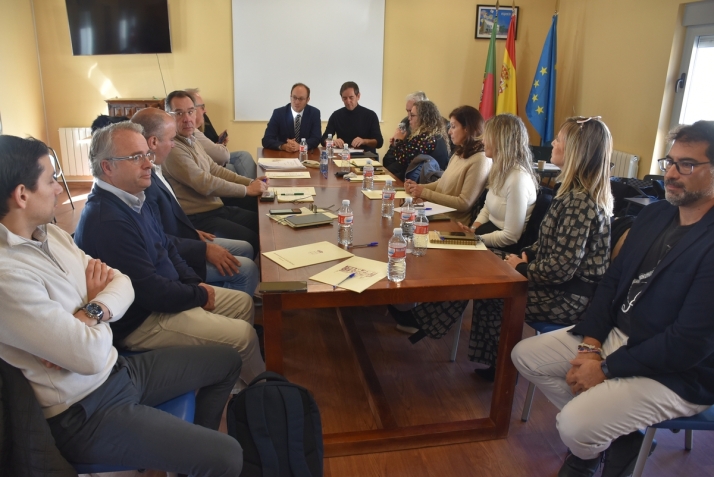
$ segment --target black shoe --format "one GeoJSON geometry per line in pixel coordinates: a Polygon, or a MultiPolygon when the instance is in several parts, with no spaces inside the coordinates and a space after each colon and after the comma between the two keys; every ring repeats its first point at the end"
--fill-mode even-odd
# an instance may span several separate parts
{"type": "Polygon", "coordinates": [[[395,320],[397,323],[403,327],[409,327],[419,329],[419,326],[411,311],[411,310],[402,311],[391,305],[387,305],[387,308],[390,314],[395,320]]]}
{"type": "Polygon", "coordinates": [[[258,324],[254,324],[253,326],[256,332],[258,339],[259,343],[259,347],[260,353],[264,361],[265,360],[264,345],[264,329],[262,325],[258,324]]]}
{"type": "MultiPolygon", "coordinates": [[[[640,430],[635,432],[619,437],[612,442],[610,446],[605,452],[603,472],[601,477],[627,477],[632,475],[642,443],[644,440],[644,434],[640,430]]],[[[655,450],[657,443],[654,439],[648,456],[655,450]]]]}
{"type": "Polygon", "coordinates": [[[474,371],[475,374],[481,378],[489,382],[494,382],[495,378],[495,366],[490,366],[487,368],[476,368],[474,371]]]}
{"type": "Polygon", "coordinates": [[[598,469],[601,463],[602,455],[599,455],[593,459],[583,460],[571,453],[569,451],[564,463],[558,473],[558,477],[592,477],[598,469]]]}

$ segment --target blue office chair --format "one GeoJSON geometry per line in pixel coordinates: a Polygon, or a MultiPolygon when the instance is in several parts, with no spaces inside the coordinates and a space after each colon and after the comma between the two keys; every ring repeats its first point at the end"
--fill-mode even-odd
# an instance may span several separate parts
{"type": "MultiPolygon", "coordinates": [[[[536,388],[532,381],[529,385],[527,392],[521,419],[524,423],[528,421],[532,405],[534,395],[536,388]]],[[[562,325],[544,322],[537,322],[533,323],[527,323],[536,331],[536,335],[542,334],[561,329],[566,327],[569,325],[562,325]]]]}
{"type": "MultiPolygon", "coordinates": [[[[157,409],[167,412],[188,422],[193,422],[195,411],[195,392],[191,391],[156,406],[157,409]]],[[[138,470],[135,468],[117,465],[89,464],[78,464],[72,463],[78,474],[90,474],[110,472],[117,472],[131,470],[138,470]]]]}
{"type": "Polygon", "coordinates": [[[688,451],[692,449],[693,441],[693,430],[714,430],[714,406],[694,416],[687,417],[683,417],[665,421],[648,427],[646,431],[644,440],[641,446],[640,450],[633,474],[633,477],[641,477],[650,451],[651,446],[656,430],[661,428],[673,430],[685,429],[685,449],[688,451]]]}

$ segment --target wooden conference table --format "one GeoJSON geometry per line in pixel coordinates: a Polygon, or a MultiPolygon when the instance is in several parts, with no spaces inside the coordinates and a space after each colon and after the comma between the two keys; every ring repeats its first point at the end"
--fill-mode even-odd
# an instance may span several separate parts
{"type": "MultiPolygon", "coordinates": [[[[331,262],[289,270],[264,257],[260,261],[262,281],[308,281],[308,293],[263,294],[263,317],[266,365],[268,370],[281,373],[283,369],[283,310],[337,308],[342,327],[355,358],[377,429],[324,434],[325,457],[379,452],[507,437],[517,373],[510,359],[511,350],[521,338],[526,300],[527,280],[490,251],[429,250],[423,257],[407,256],[407,277],[401,284],[382,280],[360,294],[311,281],[309,277],[336,264],[331,262]],[[391,412],[378,378],[354,323],[340,312],[338,308],[413,302],[475,299],[504,298],[504,308],[495,379],[489,417],[434,424],[399,427],[391,412]]],[[[381,218],[381,200],[368,200],[361,192],[361,183],[350,183],[334,176],[336,166],[331,162],[328,178],[323,178],[317,169],[308,169],[311,179],[271,179],[271,186],[314,186],[316,191],[315,204],[319,207],[330,207],[336,212],[343,199],[349,199],[354,213],[354,244],[377,242],[379,246],[350,250],[357,256],[386,262],[388,241],[399,222],[397,214],[393,219],[381,218]]],[[[337,232],[336,225],[294,230],[269,219],[266,215],[270,208],[300,207],[298,205],[261,202],[259,206],[261,251],[265,252],[323,241],[336,242],[337,232]]],[[[296,157],[296,154],[259,149],[257,157],[296,157]]],[[[433,222],[429,228],[455,230],[456,226],[448,222],[433,222]]],[[[317,153],[313,151],[309,158],[317,159],[317,153]]],[[[375,188],[381,189],[383,183],[375,183],[375,188]]]]}

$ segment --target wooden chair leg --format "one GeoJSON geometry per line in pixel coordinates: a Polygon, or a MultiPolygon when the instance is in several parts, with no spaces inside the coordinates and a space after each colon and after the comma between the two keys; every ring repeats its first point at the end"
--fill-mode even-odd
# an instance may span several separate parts
{"type": "Polygon", "coordinates": [[[632,477],[641,477],[649,454],[654,436],[657,429],[652,427],[648,427],[646,431],[644,439],[642,444],[640,450],[635,467],[633,472],[632,477]]]}
{"type": "Polygon", "coordinates": [[[450,360],[451,362],[455,362],[458,348],[460,335],[463,321],[463,312],[460,318],[454,334],[454,340],[452,346],[450,360]]]}

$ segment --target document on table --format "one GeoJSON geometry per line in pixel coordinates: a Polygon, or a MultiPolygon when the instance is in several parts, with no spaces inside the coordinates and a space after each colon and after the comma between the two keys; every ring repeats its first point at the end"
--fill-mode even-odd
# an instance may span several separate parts
{"type": "MultiPolygon", "coordinates": [[[[414,207],[417,211],[420,209],[427,209],[425,213],[427,217],[429,216],[451,212],[456,210],[456,209],[427,201],[425,201],[423,207],[419,206],[414,207]]],[[[401,208],[395,208],[395,212],[401,212],[401,208]]]]}
{"type": "MultiPolygon", "coordinates": [[[[373,178],[374,182],[385,182],[388,180],[393,180],[393,178],[389,175],[374,175],[373,178]]],[[[362,182],[363,180],[363,175],[356,175],[347,179],[351,182],[362,182]]]]}
{"type": "MultiPolygon", "coordinates": [[[[372,200],[376,200],[377,199],[382,200],[382,190],[369,190],[371,191],[362,190],[361,192],[368,198],[372,200]]],[[[411,196],[404,191],[396,191],[395,199],[405,199],[411,196]]]]}
{"type": "Polygon", "coordinates": [[[313,202],[316,192],[314,187],[269,187],[269,190],[274,192],[279,202],[313,202]]]}
{"type": "Polygon", "coordinates": [[[333,159],[333,163],[338,167],[345,168],[350,168],[352,167],[352,163],[349,161],[344,161],[340,159],[335,159],[337,158],[333,159]]]}
{"type": "Polygon", "coordinates": [[[288,178],[292,179],[299,178],[305,178],[309,179],[311,177],[309,171],[296,171],[292,172],[288,171],[282,171],[278,172],[272,171],[270,172],[266,172],[266,176],[270,179],[281,179],[288,178]]]}
{"type": "Polygon", "coordinates": [[[382,167],[381,163],[375,159],[363,158],[355,158],[350,161],[354,166],[359,167],[364,167],[366,164],[367,160],[371,160],[373,166],[378,167],[376,166],[382,167]]]}
{"type": "Polygon", "coordinates": [[[299,159],[295,158],[278,159],[262,158],[258,158],[258,165],[265,170],[282,170],[301,169],[305,169],[305,166],[301,163],[299,159]]]}
{"type": "Polygon", "coordinates": [[[345,258],[352,257],[352,253],[348,252],[329,242],[325,241],[316,243],[268,252],[264,252],[263,255],[284,268],[290,270],[321,263],[345,258]]]}
{"type": "Polygon", "coordinates": [[[355,256],[309,278],[310,279],[356,292],[360,293],[374,284],[387,276],[387,263],[355,256]],[[356,274],[351,278],[346,278],[353,273],[356,274]]]}

